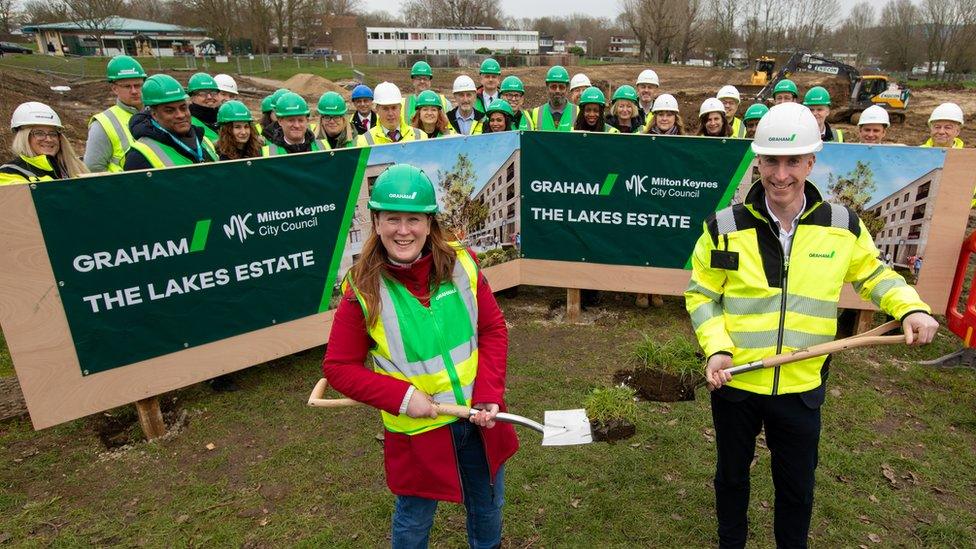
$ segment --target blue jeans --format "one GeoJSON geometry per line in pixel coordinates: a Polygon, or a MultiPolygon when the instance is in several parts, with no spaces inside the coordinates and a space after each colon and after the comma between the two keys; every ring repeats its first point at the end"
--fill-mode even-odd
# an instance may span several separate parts
{"type": "MultiPolygon", "coordinates": [[[[480,433],[477,426],[465,420],[459,420],[449,425],[452,434],[461,480],[464,502],[467,513],[467,533],[469,546],[474,549],[488,549],[500,546],[502,527],[502,507],[504,503],[504,467],[499,468],[492,486],[489,470],[480,433]]],[[[392,549],[427,548],[429,541],[429,534],[437,506],[437,500],[413,496],[396,496],[392,525],[392,549]]]]}

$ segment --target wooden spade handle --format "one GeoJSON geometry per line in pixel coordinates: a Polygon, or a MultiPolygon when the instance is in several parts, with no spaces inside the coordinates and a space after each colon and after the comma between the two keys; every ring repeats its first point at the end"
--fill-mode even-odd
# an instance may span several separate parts
{"type": "MultiPolygon", "coordinates": [[[[309,406],[331,408],[353,406],[363,404],[351,398],[342,398],[328,399],[322,398],[328,388],[328,383],[326,378],[321,378],[314,387],[310,395],[307,403],[309,406]]],[[[434,403],[440,414],[453,416],[461,418],[466,418],[470,417],[472,409],[466,407],[453,404],[439,403],[434,403]]]]}

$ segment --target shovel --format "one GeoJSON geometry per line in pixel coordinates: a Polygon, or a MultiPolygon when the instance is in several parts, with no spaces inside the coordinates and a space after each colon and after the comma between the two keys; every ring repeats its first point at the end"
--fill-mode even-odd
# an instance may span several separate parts
{"type": "MultiPolygon", "coordinates": [[[[542,446],[560,446],[586,444],[593,442],[590,424],[584,409],[545,411],[544,425],[523,416],[501,412],[495,416],[495,420],[530,428],[542,434],[542,446]]],[[[346,398],[326,399],[322,398],[328,386],[327,380],[323,377],[316,384],[308,400],[308,406],[330,408],[351,406],[363,404],[352,399],[346,398]]],[[[452,404],[434,403],[440,414],[453,416],[466,419],[475,414],[480,410],[452,404]]]]}
{"type": "MultiPolygon", "coordinates": [[[[905,339],[904,335],[883,336],[882,335],[900,327],[900,321],[892,320],[871,330],[846,338],[795,350],[724,369],[733,375],[760,369],[773,367],[806,359],[838,352],[859,347],[903,343],[905,339]]],[[[702,380],[699,385],[703,385],[708,382],[702,380]]]]}

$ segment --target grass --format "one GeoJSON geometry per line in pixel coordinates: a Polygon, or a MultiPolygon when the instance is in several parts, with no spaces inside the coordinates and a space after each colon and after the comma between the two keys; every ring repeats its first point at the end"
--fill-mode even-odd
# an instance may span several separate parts
{"type": "Polygon", "coordinates": [[[665,371],[677,375],[700,375],[702,368],[702,358],[699,353],[698,345],[685,336],[679,335],[668,339],[662,342],[653,336],[645,335],[644,339],[636,346],[635,355],[640,365],[665,371]]]}
{"type": "Polygon", "coordinates": [[[941,80],[921,78],[919,79],[910,79],[903,82],[904,85],[912,89],[940,88],[949,85],[954,85],[958,84],[967,89],[972,89],[976,88],[976,81],[972,80],[967,80],[960,82],[949,82],[941,80]]]}
{"type": "MultiPolygon", "coordinates": [[[[242,392],[214,395],[202,383],[166,395],[190,415],[186,429],[169,439],[106,452],[91,430],[92,420],[78,420],[36,433],[25,418],[0,422],[0,537],[15,546],[225,546],[386,547],[393,499],[384,484],[381,448],[374,438],[381,425],[377,412],[365,408],[311,409],[303,403],[320,373],[321,347],[237,373],[242,392]]],[[[825,406],[811,541],[813,547],[888,546],[972,547],[976,540],[976,408],[976,372],[966,369],[946,370],[917,366],[917,360],[940,356],[958,348],[956,337],[942,330],[933,346],[907,349],[894,346],[860,349],[834,357],[825,406]]],[[[717,545],[711,481],[716,456],[707,393],[701,388],[695,402],[635,404],[637,435],[622,443],[553,448],[541,446],[538,434],[520,429],[522,447],[506,468],[505,547],[700,547],[717,545]]],[[[548,303],[564,298],[566,291],[522,287],[517,298],[498,298],[511,326],[507,400],[512,412],[539,419],[545,410],[580,407],[594,387],[607,386],[619,365],[632,359],[633,349],[647,337],[662,341],[691,331],[681,299],[666,297],[663,308],[637,309],[632,295],[605,293],[603,306],[583,312],[588,324],[570,326],[547,319],[548,303]]],[[[753,546],[772,547],[773,502],[769,452],[760,446],[753,474],[750,514],[753,546]]],[[[463,507],[443,503],[439,509],[430,543],[436,547],[465,547],[463,507]]]]}
{"type": "Polygon", "coordinates": [[[639,414],[636,402],[636,392],[631,388],[623,386],[614,386],[602,388],[594,388],[585,398],[583,405],[590,420],[597,420],[605,422],[610,420],[623,419],[632,422],[636,420],[639,414]]]}

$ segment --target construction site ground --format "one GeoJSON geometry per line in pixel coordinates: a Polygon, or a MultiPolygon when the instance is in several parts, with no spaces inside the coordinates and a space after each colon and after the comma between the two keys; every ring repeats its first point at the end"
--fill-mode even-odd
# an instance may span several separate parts
{"type": "MultiPolygon", "coordinates": [[[[113,102],[108,84],[99,79],[72,81],[54,75],[16,68],[2,67],[0,71],[0,120],[8,120],[14,108],[22,102],[34,100],[51,104],[62,118],[68,135],[76,145],[76,151],[81,155],[89,117],[113,102]],[[62,94],[51,90],[55,85],[69,85],[71,90],[62,94]]],[[[686,127],[695,127],[698,108],[704,99],[714,95],[724,84],[743,85],[749,81],[751,72],[716,68],[659,65],[653,67],[661,79],[660,93],[671,93],[678,99],[686,127]]],[[[893,142],[914,145],[924,142],[928,136],[927,119],[933,108],[944,101],[957,102],[969,116],[976,112],[976,90],[927,88],[913,91],[905,124],[894,124],[889,131],[889,139],[893,142]]],[[[256,77],[237,77],[244,101],[257,113],[262,97],[279,87],[292,87],[312,103],[323,93],[330,90],[341,91],[348,99],[350,80],[334,82],[313,74],[297,73],[285,81],[256,77]]],[[[607,89],[614,89],[621,84],[632,84],[645,65],[614,65],[567,66],[570,73],[585,72],[594,84],[607,89]]],[[[543,67],[504,69],[504,74],[515,74],[522,79],[526,89],[526,106],[536,106],[546,100],[544,80],[547,68],[543,67]]],[[[815,73],[796,73],[794,78],[802,92],[815,85],[828,86],[837,101],[845,99],[847,85],[844,80],[815,73]]],[[[406,92],[411,89],[408,69],[365,68],[366,84],[373,86],[382,81],[393,81],[406,92]]],[[[435,69],[434,88],[450,97],[451,84],[456,76],[465,73],[476,77],[476,69],[435,69]]],[[[976,129],[971,125],[963,128],[962,139],[968,143],[976,143],[976,129]]],[[[11,136],[4,131],[0,140],[0,149],[7,151],[11,136]]],[[[184,83],[189,76],[188,71],[168,71],[184,83]]],[[[847,134],[854,136],[857,128],[844,124],[837,124],[843,130],[854,130],[847,134]]],[[[743,114],[749,102],[744,100],[739,112],[743,114]]]]}

